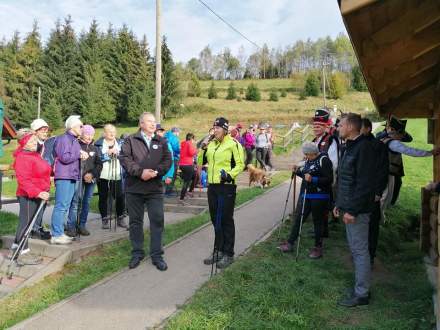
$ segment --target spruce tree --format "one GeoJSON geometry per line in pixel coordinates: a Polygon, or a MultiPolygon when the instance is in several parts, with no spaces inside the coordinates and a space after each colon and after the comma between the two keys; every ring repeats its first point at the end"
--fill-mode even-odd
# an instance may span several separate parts
{"type": "Polygon", "coordinates": [[[208,91],[208,98],[211,99],[216,99],[217,97],[217,91],[215,87],[214,81],[212,81],[210,87],[208,91]]]}
{"type": "Polygon", "coordinates": [[[320,87],[320,83],[318,78],[316,74],[312,72],[310,72],[307,77],[304,88],[304,92],[303,95],[306,96],[318,96],[319,94],[320,87]]]}
{"type": "Polygon", "coordinates": [[[188,89],[187,96],[192,97],[200,97],[200,96],[202,92],[200,85],[199,79],[195,73],[192,73],[191,75],[191,79],[188,85],[188,89]]]}
{"type": "Polygon", "coordinates": [[[232,100],[237,98],[236,88],[235,87],[233,82],[230,82],[229,86],[227,90],[226,100],[232,100]]]}

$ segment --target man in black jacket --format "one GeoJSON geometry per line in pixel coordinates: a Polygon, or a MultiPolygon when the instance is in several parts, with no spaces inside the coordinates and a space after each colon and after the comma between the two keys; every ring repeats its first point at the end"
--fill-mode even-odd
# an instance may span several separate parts
{"type": "Polygon", "coordinates": [[[369,304],[370,277],[371,273],[370,258],[368,247],[369,217],[374,205],[375,189],[375,173],[373,169],[376,165],[373,147],[366,137],[361,135],[362,120],[359,114],[348,113],[341,119],[339,129],[340,137],[346,141],[346,149],[340,161],[338,171],[336,206],[334,210],[334,216],[341,216],[346,226],[346,233],[349,246],[352,254],[355,270],[355,284],[354,289],[350,291],[349,295],[338,302],[342,306],[351,307],[369,304]]]}
{"type": "Polygon", "coordinates": [[[299,168],[296,165],[294,168],[295,174],[303,179],[301,184],[300,195],[296,208],[296,212],[295,221],[292,227],[288,242],[281,244],[278,248],[283,252],[291,252],[294,248],[294,244],[298,237],[301,223],[301,217],[304,222],[311,212],[314,224],[315,244],[308,256],[313,259],[321,258],[323,253],[322,248],[322,239],[324,232],[324,222],[327,218],[332,188],[333,178],[333,174],[332,163],[326,153],[320,153],[317,145],[312,142],[305,142],[302,147],[306,160],[303,167],[299,168]],[[304,203],[304,212],[303,209],[303,201],[304,203]]]}
{"type": "Polygon", "coordinates": [[[387,186],[388,182],[389,165],[388,150],[385,144],[378,139],[376,139],[372,133],[372,122],[367,118],[362,118],[362,128],[361,132],[372,144],[374,152],[374,159],[376,162],[374,169],[375,177],[375,197],[373,210],[370,216],[369,229],[369,243],[370,263],[373,267],[378,241],[380,224],[382,212],[381,211],[381,197],[387,186]]]}
{"type": "Polygon", "coordinates": [[[140,130],[126,139],[123,145],[120,160],[127,173],[125,190],[129,217],[129,229],[132,246],[132,257],[129,263],[129,269],[137,267],[146,254],[143,248],[144,235],[143,230],[144,207],[146,204],[150,223],[150,255],[153,263],[159,270],[164,271],[168,268],[163,258],[162,241],[162,234],[164,226],[164,216],[162,176],[166,174],[171,165],[171,154],[168,149],[167,140],[154,134],[156,127],[155,117],[150,113],[146,112],[141,115],[139,120],[140,130]]]}

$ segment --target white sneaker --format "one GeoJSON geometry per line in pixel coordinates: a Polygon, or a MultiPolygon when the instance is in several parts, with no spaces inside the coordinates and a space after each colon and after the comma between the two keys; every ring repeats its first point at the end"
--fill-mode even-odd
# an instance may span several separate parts
{"type": "Polygon", "coordinates": [[[53,235],[50,241],[51,244],[64,245],[71,244],[72,242],[72,238],[69,237],[63,234],[63,235],[55,237],[53,235]]]}

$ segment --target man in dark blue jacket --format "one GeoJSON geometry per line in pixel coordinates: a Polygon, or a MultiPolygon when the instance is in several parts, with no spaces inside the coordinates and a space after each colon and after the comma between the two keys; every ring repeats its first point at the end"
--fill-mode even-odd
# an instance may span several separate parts
{"type": "Polygon", "coordinates": [[[339,162],[337,186],[337,195],[334,212],[334,216],[340,216],[346,225],[346,233],[349,246],[352,254],[355,271],[355,284],[354,289],[349,291],[349,295],[338,302],[339,306],[354,307],[360,305],[365,305],[369,303],[370,276],[371,275],[370,256],[368,248],[369,225],[370,215],[373,209],[375,194],[375,159],[374,150],[370,141],[360,133],[362,125],[362,120],[360,114],[348,113],[340,120],[339,129],[340,137],[346,141],[346,146],[344,154],[339,162]]]}

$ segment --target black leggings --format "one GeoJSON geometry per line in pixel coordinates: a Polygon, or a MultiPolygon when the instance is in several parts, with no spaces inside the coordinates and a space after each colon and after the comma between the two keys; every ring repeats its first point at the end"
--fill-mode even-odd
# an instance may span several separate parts
{"type": "Polygon", "coordinates": [[[125,209],[125,197],[123,193],[122,182],[121,180],[111,180],[99,179],[98,183],[99,205],[100,214],[103,219],[107,218],[111,202],[113,209],[114,202],[109,200],[114,198],[116,202],[116,213],[118,217],[123,216],[125,209]],[[113,195],[110,198],[110,189],[113,195]]]}
{"type": "Polygon", "coordinates": [[[183,180],[183,183],[180,195],[180,200],[183,200],[190,185],[194,178],[194,166],[192,165],[182,165],[180,166],[181,172],[181,176],[183,180]]]}
{"type": "MultiPolygon", "coordinates": [[[[303,223],[311,213],[313,218],[315,237],[315,247],[322,247],[322,238],[325,214],[328,213],[328,200],[306,199],[304,208],[303,223]]],[[[303,201],[301,197],[298,201],[295,214],[295,220],[292,226],[291,232],[288,241],[290,244],[294,244],[297,239],[299,235],[301,217],[302,207],[302,203],[303,201]]]]}
{"type": "Polygon", "coordinates": [[[267,150],[269,149],[265,148],[256,148],[256,158],[259,163],[260,163],[261,167],[261,168],[265,169],[266,168],[266,164],[267,150]]]}

